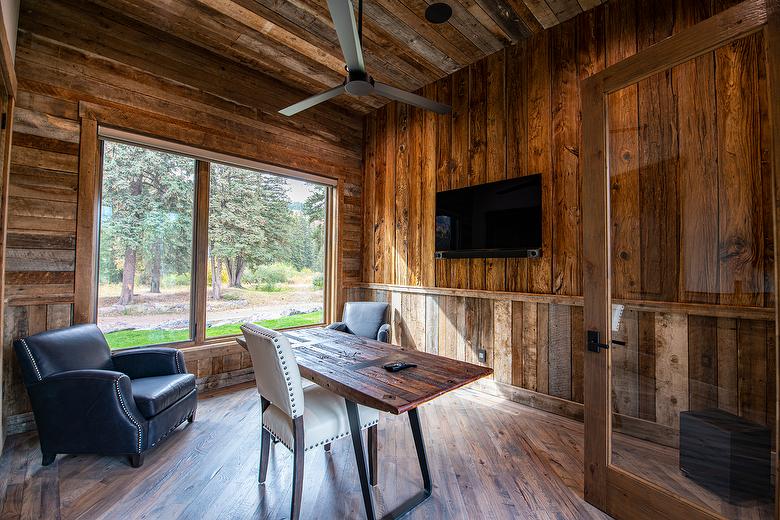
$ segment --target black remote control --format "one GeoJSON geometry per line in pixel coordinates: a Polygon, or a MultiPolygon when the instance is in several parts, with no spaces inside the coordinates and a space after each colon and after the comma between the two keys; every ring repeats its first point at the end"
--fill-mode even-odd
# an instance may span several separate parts
{"type": "Polygon", "coordinates": [[[404,369],[409,368],[415,367],[418,365],[411,363],[402,362],[394,362],[383,365],[383,368],[391,372],[397,372],[404,369]]]}

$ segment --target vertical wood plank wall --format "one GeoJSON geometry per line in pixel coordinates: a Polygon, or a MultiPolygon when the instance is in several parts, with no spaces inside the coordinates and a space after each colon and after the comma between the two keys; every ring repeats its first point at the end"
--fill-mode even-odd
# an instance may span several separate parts
{"type": "MultiPolygon", "coordinates": [[[[71,324],[73,302],[80,128],[79,102],[101,107],[130,126],[138,124],[160,124],[148,132],[176,130],[176,135],[159,135],[217,151],[338,178],[341,182],[339,225],[342,235],[339,254],[342,282],[351,283],[361,280],[362,121],[341,109],[329,107],[295,120],[280,117],[274,111],[304,96],[253,70],[232,63],[154,29],[82,1],[29,0],[21,11],[16,63],[19,85],[10,181],[6,277],[6,303],[3,355],[4,414],[7,435],[30,427],[29,405],[12,348],[14,338],[71,324]]],[[[217,349],[196,347],[185,352],[189,370],[197,375],[202,385],[220,385],[252,377],[249,359],[237,345],[217,349]]]]}
{"type": "MultiPolygon", "coordinates": [[[[573,402],[582,402],[583,353],[582,307],[518,300],[517,293],[582,296],[582,245],[580,80],[738,2],[711,2],[619,0],[595,8],[422,89],[422,93],[453,105],[452,116],[434,116],[393,103],[366,117],[363,282],[370,289],[353,295],[392,302],[398,340],[442,354],[475,361],[478,345],[486,350],[497,382],[573,402]],[[434,192],[541,172],[543,185],[543,257],[539,259],[433,260],[434,192]],[[482,298],[437,292],[437,288],[507,291],[516,296],[482,298]],[[403,286],[430,287],[429,295],[406,291],[403,286]]],[[[746,319],[715,312],[718,304],[768,310],[774,306],[772,223],[762,36],[754,35],[615,93],[609,98],[613,257],[613,294],[616,298],[712,305],[712,316],[628,309],[618,333],[628,344],[612,351],[615,412],[675,429],[681,409],[719,406],[766,424],[774,418],[774,323],[765,319],[746,319]]]]}

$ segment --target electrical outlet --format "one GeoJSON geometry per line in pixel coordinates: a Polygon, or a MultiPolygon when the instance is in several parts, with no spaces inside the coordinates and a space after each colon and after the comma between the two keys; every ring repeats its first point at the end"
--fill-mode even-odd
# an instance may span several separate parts
{"type": "Polygon", "coordinates": [[[484,363],[486,362],[486,350],[484,349],[479,349],[478,352],[478,358],[479,362],[484,363]]]}

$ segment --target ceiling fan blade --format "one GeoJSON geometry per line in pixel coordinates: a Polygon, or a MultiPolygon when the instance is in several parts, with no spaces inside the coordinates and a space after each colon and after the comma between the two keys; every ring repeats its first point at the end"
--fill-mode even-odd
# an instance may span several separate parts
{"type": "Polygon", "coordinates": [[[286,116],[292,116],[298,113],[335,97],[343,93],[344,89],[344,85],[339,85],[339,86],[315,95],[305,99],[281,110],[279,110],[279,113],[286,116]]]}
{"type": "Polygon", "coordinates": [[[357,28],[355,17],[353,4],[351,0],[328,0],[329,9],[348,70],[354,72],[365,72],[365,67],[360,39],[357,28]]]}
{"type": "Polygon", "coordinates": [[[439,114],[450,114],[452,110],[450,106],[426,98],[379,82],[375,82],[374,87],[374,92],[382,96],[409,104],[417,107],[435,112],[439,114]]]}

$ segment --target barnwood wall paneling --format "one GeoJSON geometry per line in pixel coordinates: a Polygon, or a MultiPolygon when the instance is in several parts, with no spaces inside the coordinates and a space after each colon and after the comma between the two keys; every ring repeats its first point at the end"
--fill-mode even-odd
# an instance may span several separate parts
{"type": "MultiPolygon", "coordinates": [[[[336,107],[325,107],[295,118],[282,118],[275,111],[301,97],[301,93],[280,85],[275,80],[99,6],[83,1],[29,0],[22,5],[16,62],[19,86],[11,164],[7,248],[5,329],[3,333],[3,402],[8,434],[30,428],[29,406],[12,347],[13,339],[52,328],[66,326],[72,323],[79,178],[80,104],[94,117],[120,127],[146,129],[152,135],[247,158],[338,178],[342,187],[339,214],[341,283],[353,283],[361,279],[362,182],[361,165],[362,122],[360,118],[336,107]]],[[[197,375],[201,387],[230,384],[251,378],[251,363],[238,347],[188,349],[185,353],[188,368],[197,375]]]]}
{"type": "MultiPolygon", "coordinates": [[[[452,116],[423,116],[393,103],[366,117],[363,281],[369,289],[355,289],[354,297],[385,300],[393,304],[394,332],[401,343],[476,361],[478,348],[485,348],[496,382],[582,403],[584,346],[582,307],[565,298],[582,295],[581,148],[580,81],[738,2],[730,1],[701,2],[620,0],[596,8],[486,58],[422,90],[453,106],[452,116]],[[539,259],[434,260],[431,250],[434,202],[432,190],[416,191],[418,181],[439,191],[541,172],[543,185],[543,257],[539,259]],[[442,293],[439,289],[491,290],[495,293],[442,293]],[[553,299],[543,302],[516,293],[548,295],[553,299]],[[401,286],[427,287],[430,294],[409,291],[401,286]],[[433,273],[423,280],[417,271],[433,273]]],[[[768,164],[770,149],[762,39],[756,34],[609,95],[610,160],[615,172],[612,180],[613,296],[625,300],[710,305],[712,315],[688,314],[682,306],[669,309],[630,307],[615,335],[627,345],[613,349],[613,409],[623,417],[644,419],[675,431],[680,410],[717,405],[765,424],[774,422],[774,323],[770,319],[722,313],[727,305],[771,309],[774,305],[771,187],[768,164]]]]}

